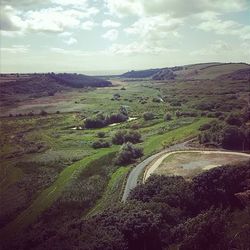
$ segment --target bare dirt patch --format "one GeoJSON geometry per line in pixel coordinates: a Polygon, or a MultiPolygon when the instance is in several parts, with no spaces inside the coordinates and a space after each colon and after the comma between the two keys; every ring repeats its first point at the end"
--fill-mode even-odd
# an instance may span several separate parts
{"type": "Polygon", "coordinates": [[[159,166],[154,173],[161,175],[179,175],[189,179],[203,171],[222,165],[243,161],[249,159],[249,157],[240,155],[230,154],[202,152],[194,152],[190,153],[186,152],[184,153],[179,153],[173,154],[167,157],[159,166]]]}

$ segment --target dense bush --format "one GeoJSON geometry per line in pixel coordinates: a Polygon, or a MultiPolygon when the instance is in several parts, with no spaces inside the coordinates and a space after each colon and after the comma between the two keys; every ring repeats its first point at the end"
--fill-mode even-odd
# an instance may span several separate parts
{"type": "Polygon", "coordinates": [[[141,134],[137,131],[129,130],[131,131],[124,130],[120,130],[116,132],[112,139],[113,144],[122,145],[123,143],[130,142],[134,144],[141,142],[141,134]]]}
{"type": "Polygon", "coordinates": [[[98,115],[92,118],[87,118],[84,122],[85,129],[86,128],[88,129],[93,128],[101,128],[107,126],[107,123],[105,117],[101,114],[99,115],[98,115]]]}
{"type": "Polygon", "coordinates": [[[106,148],[111,146],[112,145],[108,142],[103,140],[98,140],[100,141],[96,141],[92,143],[92,147],[95,149],[102,148],[106,148]]]}
{"type": "Polygon", "coordinates": [[[164,117],[165,122],[166,121],[170,121],[172,118],[172,117],[170,113],[166,113],[164,117]]]}
{"type": "Polygon", "coordinates": [[[241,120],[240,115],[236,114],[229,114],[227,118],[226,119],[227,124],[234,126],[240,126],[242,125],[242,121],[241,120]]]}
{"type": "Polygon", "coordinates": [[[118,123],[125,122],[128,118],[128,117],[121,113],[116,113],[118,114],[112,114],[108,116],[104,116],[103,114],[99,114],[94,117],[90,118],[87,118],[84,122],[85,129],[86,128],[88,129],[93,128],[102,128],[109,125],[110,124],[114,123],[118,123]]]}
{"type": "Polygon", "coordinates": [[[211,125],[209,124],[204,124],[200,126],[199,130],[202,131],[207,130],[211,128],[211,125]]]}
{"type": "Polygon", "coordinates": [[[152,120],[155,118],[154,114],[151,112],[145,112],[144,114],[143,112],[143,117],[145,121],[152,120]]]}
{"type": "Polygon", "coordinates": [[[222,135],[222,139],[221,143],[223,148],[230,149],[240,149],[238,150],[244,149],[244,143],[246,140],[245,136],[242,130],[240,129],[236,126],[228,126],[223,130],[222,135]]]}
{"type": "Polygon", "coordinates": [[[123,144],[123,145],[120,150],[120,151],[117,156],[116,160],[116,164],[121,165],[127,165],[132,163],[136,161],[135,160],[143,156],[143,150],[140,148],[136,148],[133,144],[128,142],[129,143],[123,144]]]}
{"type": "Polygon", "coordinates": [[[100,132],[97,133],[97,136],[100,138],[104,138],[105,136],[105,132],[100,131],[100,132]]]}
{"type": "Polygon", "coordinates": [[[125,122],[128,118],[128,117],[121,113],[117,113],[119,114],[111,114],[110,116],[106,117],[106,122],[107,124],[118,123],[125,122]]]}
{"type": "MultiPolygon", "coordinates": [[[[226,149],[237,150],[246,150],[250,148],[249,133],[248,129],[244,126],[238,127],[240,126],[232,126],[220,121],[214,121],[208,125],[204,125],[200,128],[201,132],[198,137],[201,144],[210,144],[218,146],[220,146],[226,149]]],[[[229,120],[237,123],[237,121],[233,118],[229,120]]]]}

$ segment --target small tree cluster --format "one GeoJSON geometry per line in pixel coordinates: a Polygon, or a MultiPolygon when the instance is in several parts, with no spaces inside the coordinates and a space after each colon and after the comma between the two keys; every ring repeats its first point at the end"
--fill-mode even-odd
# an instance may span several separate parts
{"type": "Polygon", "coordinates": [[[166,121],[170,121],[172,118],[172,117],[170,113],[166,113],[164,117],[165,122],[166,121]]]}
{"type": "Polygon", "coordinates": [[[143,117],[145,121],[152,120],[155,118],[154,114],[151,112],[145,112],[144,114],[143,112],[143,117]]]}
{"type": "Polygon", "coordinates": [[[127,165],[132,163],[136,161],[135,160],[143,156],[143,150],[140,148],[136,148],[132,143],[128,142],[129,143],[124,144],[121,148],[116,159],[116,164],[119,165],[127,165]]]}
{"type": "Polygon", "coordinates": [[[95,149],[102,148],[106,148],[111,146],[111,143],[103,140],[98,140],[100,141],[96,141],[92,143],[92,147],[95,149]]]}
{"type": "Polygon", "coordinates": [[[112,142],[115,144],[122,145],[123,143],[130,142],[134,144],[141,142],[141,134],[137,131],[132,131],[134,130],[129,131],[125,130],[121,130],[117,132],[116,132],[112,139],[112,142]]]}

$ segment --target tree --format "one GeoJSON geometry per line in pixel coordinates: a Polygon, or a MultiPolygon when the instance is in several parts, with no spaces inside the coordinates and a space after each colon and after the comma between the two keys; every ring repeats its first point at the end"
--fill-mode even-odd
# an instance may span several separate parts
{"type": "Polygon", "coordinates": [[[226,118],[226,122],[230,125],[234,126],[238,126],[238,127],[242,125],[242,122],[240,116],[236,114],[231,114],[226,118]]]}
{"type": "Polygon", "coordinates": [[[135,162],[136,159],[141,157],[142,155],[143,157],[143,150],[140,148],[136,148],[132,143],[128,142],[129,143],[124,144],[121,148],[116,159],[116,164],[121,165],[127,165],[132,163],[135,162]]]}
{"type": "Polygon", "coordinates": [[[172,118],[172,117],[170,113],[166,113],[164,117],[165,122],[166,121],[170,121],[172,118]]]}
{"type": "Polygon", "coordinates": [[[244,134],[241,130],[241,129],[235,126],[229,126],[225,128],[222,134],[222,144],[223,148],[230,149],[243,149],[243,144],[245,140],[245,138],[244,134]]]}
{"type": "Polygon", "coordinates": [[[114,136],[113,135],[112,142],[115,144],[122,145],[123,143],[130,142],[134,144],[141,142],[141,134],[137,131],[132,131],[134,130],[129,131],[123,130],[118,130],[114,136]]]}
{"type": "Polygon", "coordinates": [[[154,114],[151,112],[145,112],[143,115],[143,117],[145,121],[152,120],[154,119],[154,114]]]}

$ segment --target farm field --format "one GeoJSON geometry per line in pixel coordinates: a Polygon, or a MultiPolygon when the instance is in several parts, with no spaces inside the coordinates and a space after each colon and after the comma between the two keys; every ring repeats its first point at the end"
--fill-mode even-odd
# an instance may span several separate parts
{"type": "MultiPolygon", "coordinates": [[[[71,88],[61,89],[55,92],[53,96],[45,95],[34,97],[34,92],[30,95],[17,93],[6,98],[1,109],[1,127],[0,136],[1,140],[0,191],[1,200],[0,211],[0,230],[1,238],[6,240],[6,249],[9,241],[20,242],[20,235],[27,235],[27,239],[38,231],[45,232],[48,225],[55,231],[69,223],[80,218],[87,219],[99,214],[116,204],[121,204],[121,199],[127,177],[136,164],[150,156],[174,144],[194,138],[194,143],[200,147],[222,147],[215,137],[210,138],[208,134],[210,130],[217,129],[214,134],[221,133],[220,126],[227,123],[227,119],[231,114],[244,115],[249,95],[249,85],[245,79],[235,80],[229,79],[229,74],[241,68],[245,69],[249,66],[239,64],[226,66],[222,64],[199,71],[200,66],[191,65],[189,72],[200,71],[191,80],[183,71],[184,78],[181,72],[175,80],[154,80],[149,78],[137,79],[129,79],[118,76],[106,77],[113,85],[103,87],[71,88]],[[126,134],[135,136],[134,131],[141,136],[136,142],[131,139],[127,142],[133,141],[131,146],[141,150],[142,154],[131,162],[125,163],[117,160],[119,155],[122,151],[122,143],[114,142],[117,134],[126,134]],[[110,121],[99,127],[86,127],[87,121],[96,119],[105,119],[110,121]],[[125,111],[127,116],[125,120],[113,123],[110,116],[120,114],[125,111]],[[226,73],[227,79],[223,77],[226,73]]],[[[181,174],[183,170],[181,166],[189,163],[191,157],[194,162],[209,161],[209,165],[238,161],[238,157],[222,156],[214,156],[212,161],[209,156],[188,154],[167,158],[155,173],[164,175],[181,174]]],[[[200,173],[199,169],[193,168],[192,177],[200,173]]],[[[5,83],[15,81],[5,77],[0,81],[5,83]]],[[[244,148],[234,149],[238,151],[247,150],[247,142],[244,148]]],[[[248,126],[248,122],[242,121],[242,126],[248,126]]]]}

